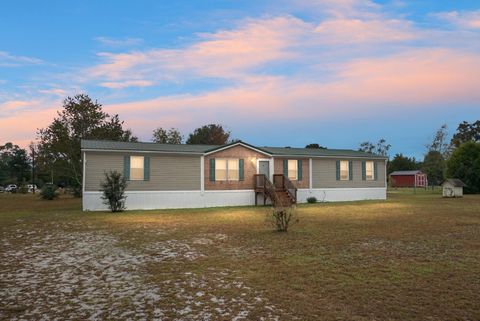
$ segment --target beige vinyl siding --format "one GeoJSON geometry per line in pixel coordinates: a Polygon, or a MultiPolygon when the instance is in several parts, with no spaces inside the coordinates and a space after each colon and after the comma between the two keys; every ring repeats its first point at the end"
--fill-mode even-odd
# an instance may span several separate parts
{"type": "Polygon", "coordinates": [[[116,152],[87,152],[86,157],[87,161],[86,164],[85,191],[98,191],[100,188],[100,183],[104,176],[104,171],[115,170],[123,174],[124,166],[123,164],[125,155],[136,156],[150,156],[150,177],[148,181],[129,181],[127,191],[157,191],[180,190],[200,190],[200,156],[188,156],[157,154],[139,154],[116,152]]]}
{"type": "Polygon", "coordinates": [[[313,188],[349,188],[356,187],[360,188],[365,187],[385,187],[385,162],[382,160],[376,160],[378,169],[378,176],[377,180],[362,180],[362,159],[353,159],[344,158],[340,159],[312,159],[312,180],[313,188]],[[336,160],[342,160],[353,161],[353,180],[342,180],[338,181],[336,178],[336,160]]]}

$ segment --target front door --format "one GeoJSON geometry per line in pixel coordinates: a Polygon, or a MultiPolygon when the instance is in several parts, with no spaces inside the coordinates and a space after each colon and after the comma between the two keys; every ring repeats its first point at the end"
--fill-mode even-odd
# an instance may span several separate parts
{"type": "Polygon", "coordinates": [[[269,180],[270,176],[270,162],[268,161],[260,160],[259,163],[259,168],[258,173],[260,174],[264,174],[269,180]]]}

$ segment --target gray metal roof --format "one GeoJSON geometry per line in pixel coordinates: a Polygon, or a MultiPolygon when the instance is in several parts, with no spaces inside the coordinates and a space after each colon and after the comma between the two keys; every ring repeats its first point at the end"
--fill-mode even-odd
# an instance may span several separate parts
{"type": "Polygon", "coordinates": [[[387,158],[385,157],[360,151],[341,149],[319,149],[301,148],[279,147],[261,147],[259,148],[273,155],[284,156],[297,156],[316,157],[314,156],[322,157],[336,157],[340,156],[347,157],[373,158],[387,158]]]}
{"type": "Polygon", "coordinates": [[[219,146],[213,145],[205,145],[183,144],[162,144],[147,142],[124,142],[114,141],[92,140],[81,140],[81,150],[105,150],[146,151],[159,152],[182,153],[193,153],[202,154],[206,151],[219,146]]]}
{"type": "Polygon", "coordinates": [[[371,158],[377,158],[385,159],[385,157],[364,152],[352,150],[336,149],[315,149],[299,148],[277,147],[257,147],[243,142],[239,142],[223,145],[205,145],[183,144],[161,144],[146,142],[124,142],[114,141],[92,140],[81,140],[81,147],[82,150],[139,151],[163,152],[176,153],[184,153],[201,154],[237,144],[238,143],[263,151],[271,155],[276,156],[324,157],[348,157],[371,158]]]}
{"type": "Polygon", "coordinates": [[[423,174],[423,172],[419,170],[411,170],[407,171],[395,171],[390,174],[390,175],[399,176],[408,176],[418,174],[423,174]]]}
{"type": "Polygon", "coordinates": [[[446,184],[449,184],[455,187],[464,187],[467,185],[464,183],[459,179],[452,178],[450,179],[446,179],[442,184],[442,186],[446,184]]]}

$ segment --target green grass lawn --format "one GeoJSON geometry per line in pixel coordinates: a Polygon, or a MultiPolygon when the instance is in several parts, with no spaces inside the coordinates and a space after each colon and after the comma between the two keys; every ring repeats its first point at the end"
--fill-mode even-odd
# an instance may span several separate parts
{"type": "Polygon", "coordinates": [[[443,199],[437,192],[402,190],[392,190],[387,201],[374,201],[304,205],[298,207],[299,222],[286,233],[273,232],[265,219],[268,209],[260,207],[184,210],[133,211],[119,214],[88,212],[81,212],[79,199],[40,200],[30,195],[0,195],[0,319],[16,319],[67,318],[192,320],[480,320],[480,196],[467,196],[462,199],[443,199]]]}

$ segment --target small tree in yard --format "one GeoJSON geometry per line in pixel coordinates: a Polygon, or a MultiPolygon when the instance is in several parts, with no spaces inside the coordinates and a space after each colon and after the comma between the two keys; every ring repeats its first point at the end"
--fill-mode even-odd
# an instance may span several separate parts
{"type": "Polygon", "coordinates": [[[295,206],[291,206],[286,205],[282,199],[278,195],[273,185],[266,186],[266,188],[269,189],[269,193],[271,197],[272,205],[272,209],[268,213],[267,217],[267,221],[275,227],[278,232],[287,232],[290,224],[294,222],[298,222],[297,212],[295,206]]]}
{"type": "Polygon", "coordinates": [[[295,207],[280,207],[274,206],[272,210],[271,222],[274,226],[278,232],[287,232],[289,227],[292,222],[298,222],[297,214],[295,207]]]}
{"type": "Polygon", "coordinates": [[[57,187],[52,184],[45,184],[41,190],[40,195],[41,198],[45,200],[52,200],[58,197],[57,187]]]}
{"type": "Polygon", "coordinates": [[[104,204],[108,205],[110,210],[113,212],[119,212],[125,210],[125,201],[126,197],[124,193],[127,186],[127,182],[124,176],[116,171],[111,171],[105,174],[105,180],[101,184],[101,189],[103,193],[102,199],[104,200],[104,204]]]}

